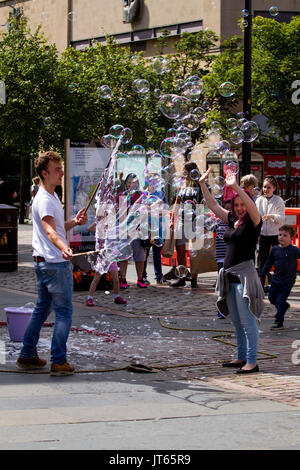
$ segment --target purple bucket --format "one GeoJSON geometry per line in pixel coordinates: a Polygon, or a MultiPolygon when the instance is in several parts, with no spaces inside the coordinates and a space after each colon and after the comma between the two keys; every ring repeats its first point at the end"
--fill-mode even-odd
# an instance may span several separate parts
{"type": "Polygon", "coordinates": [[[20,307],[7,307],[3,309],[6,313],[9,334],[12,342],[23,342],[23,337],[32,314],[33,310],[32,308],[20,307]]]}

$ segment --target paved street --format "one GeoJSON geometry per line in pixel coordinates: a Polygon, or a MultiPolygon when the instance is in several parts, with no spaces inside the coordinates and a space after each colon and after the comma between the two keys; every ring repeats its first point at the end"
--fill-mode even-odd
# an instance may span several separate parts
{"type": "MultiPolygon", "coordinates": [[[[230,319],[220,320],[216,314],[214,288],[216,272],[199,275],[199,289],[162,287],[154,285],[153,268],[151,262],[148,269],[151,285],[146,289],[136,288],[134,266],[130,264],[128,272],[129,289],[123,293],[128,302],[127,306],[114,305],[112,292],[96,291],[97,306],[90,308],[85,306],[86,292],[74,292],[73,329],[70,334],[68,345],[69,362],[75,365],[77,373],[73,377],[59,378],[50,377],[47,370],[37,374],[25,374],[16,368],[15,363],[21,343],[12,343],[5,325],[0,328],[0,343],[5,348],[5,358],[0,361],[1,400],[0,427],[0,449],[281,449],[300,449],[300,312],[300,284],[296,284],[290,296],[291,307],[286,316],[286,328],[278,332],[270,331],[275,309],[265,300],[265,311],[260,326],[259,361],[260,373],[242,377],[221,367],[220,363],[235,356],[235,340],[230,319]],[[139,362],[155,368],[155,372],[142,374],[128,370],[128,364],[139,362]]],[[[36,299],[35,279],[31,259],[31,225],[21,225],[19,229],[19,270],[12,273],[0,273],[0,322],[7,321],[3,307],[23,305],[36,299]]],[[[39,353],[48,360],[52,330],[51,326],[42,328],[39,353]]],[[[49,324],[54,320],[51,313],[49,324]]]]}

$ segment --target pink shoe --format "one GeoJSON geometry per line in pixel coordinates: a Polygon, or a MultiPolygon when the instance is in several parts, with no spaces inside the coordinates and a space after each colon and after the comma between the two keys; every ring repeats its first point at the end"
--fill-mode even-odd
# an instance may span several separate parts
{"type": "Polygon", "coordinates": [[[114,301],[116,304],[127,304],[127,301],[120,296],[119,296],[115,298],[114,301]]]}
{"type": "Polygon", "coordinates": [[[137,282],[137,286],[141,288],[147,288],[147,286],[142,280],[138,280],[137,282]]]}
{"type": "Polygon", "coordinates": [[[123,289],[127,289],[128,287],[128,285],[126,279],[124,279],[122,280],[121,278],[120,283],[120,288],[123,289]]]}
{"type": "Polygon", "coordinates": [[[93,301],[92,299],[87,299],[86,302],[86,306],[93,307],[94,306],[93,301]]]}

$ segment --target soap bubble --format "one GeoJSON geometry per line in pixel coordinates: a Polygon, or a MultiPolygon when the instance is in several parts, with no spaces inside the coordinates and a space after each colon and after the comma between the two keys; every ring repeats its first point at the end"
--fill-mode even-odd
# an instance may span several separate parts
{"type": "Polygon", "coordinates": [[[244,123],[248,122],[248,121],[247,119],[243,117],[244,118],[240,118],[238,121],[238,128],[241,129],[241,127],[242,127],[244,123]]]}
{"type": "Polygon", "coordinates": [[[227,161],[225,161],[223,169],[224,169],[224,173],[227,177],[228,174],[232,174],[236,175],[238,173],[239,169],[239,167],[238,162],[231,160],[227,161]]]}
{"type": "Polygon", "coordinates": [[[237,124],[237,119],[233,118],[231,118],[226,121],[226,125],[227,129],[232,131],[233,130],[237,128],[238,122],[237,124]]]}
{"type": "Polygon", "coordinates": [[[150,84],[147,80],[143,79],[135,79],[133,83],[133,89],[138,93],[145,94],[143,93],[148,93],[150,90],[150,84]]]}
{"type": "Polygon", "coordinates": [[[241,131],[243,132],[244,136],[244,142],[253,142],[259,135],[259,129],[255,121],[246,121],[241,127],[241,131]]]}
{"type": "Polygon", "coordinates": [[[211,188],[211,194],[216,198],[221,198],[223,194],[223,188],[217,184],[214,184],[211,188]]]}
{"type": "Polygon", "coordinates": [[[180,279],[186,277],[188,273],[188,269],[183,265],[180,265],[175,268],[175,275],[180,279]]]}
{"type": "Polygon", "coordinates": [[[200,179],[201,175],[200,171],[196,168],[191,170],[189,175],[192,180],[194,181],[198,181],[200,179]]]}
{"type": "Polygon", "coordinates": [[[73,11],[72,11],[68,13],[68,20],[69,22],[73,22],[77,20],[77,14],[73,11]]]}
{"type": "Polygon", "coordinates": [[[202,83],[202,82],[201,78],[197,75],[191,75],[193,76],[189,76],[185,81],[185,84],[189,82],[191,82],[196,83],[194,82],[202,83]]]}
{"type": "Polygon", "coordinates": [[[104,147],[109,148],[113,147],[116,143],[116,139],[117,140],[114,136],[110,134],[105,134],[101,139],[101,143],[103,146],[104,147]]]}
{"type": "Polygon", "coordinates": [[[182,89],[185,83],[185,80],[182,79],[178,79],[176,83],[176,87],[178,90],[182,89]]]}
{"type": "Polygon", "coordinates": [[[213,247],[214,243],[214,239],[212,231],[211,233],[205,234],[204,240],[203,243],[203,249],[208,250],[213,247]]]}
{"type": "Polygon", "coordinates": [[[155,90],[154,88],[154,97],[158,99],[161,97],[162,93],[160,89],[156,88],[155,90]]]}
{"type": "Polygon", "coordinates": [[[146,100],[150,98],[150,91],[143,91],[145,92],[140,92],[138,93],[138,97],[141,99],[146,100]]]}
{"type": "Polygon", "coordinates": [[[188,114],[183,117],[181,122],[184,129],[189,131],[192,132],[198,129],[198,128],[200,124],[199,120],[197,116],[193,114],[188,114]]]}
{"type": "Polygon", "coordinates": [[[277,6],[272,6],[269,8],[269,12],[271,16],[275,17],[279,14],[279,10],[277,6]]]}
{"type": "Polygon", "coordinates": [[[111,135],[117,139],[120,137],[124,128],[124,126],[118,124],[114,124],[116,125],[111,126],[109,130],[109,134],[111,135]]]}
{"type": "Polygon", "coordinates": [[[167,130],[166,137],[175,137],[177,134],[177,130],[174,128],[170,128],[167,130]]]}
{"type": "Polygon", "coordinates": [[[104,85],[100,86],[98,91],[100,98],[105,99],[110,99],[111,97],[112,92],[110,87],[107,85],[104,85]]]}
{"type": "Polygon", "coordinates": [[[144,154],[146,153],[145,148],[141,145],[134,145],[131,150],[131,153],[136,154],[144,154]]]}
{"type": "Polygon", "coordinates": [[[236,115],[237,120],[241,120],[239,119],[245,118],[245,116],[244,112],[238,112],[236,115]]]}
{"type": "Polygon", "coordinates": [[[123,144],[127,144],[128,143],[132,140],[133,136],[133,133],[131,129],[129,128],[124,128],[121,133],[121,141],[123,144]]]}
{"type": "MultiPolygon", "coordinates": [[[[218,220],[213,216],[208,215],[207,217],[205,214],[204,221],[204,229],[209,232],[213,232],[218,224],[218,220]]],[[[214,194],[213,195],[216,197],[214,194]]]]}
{"type": "Polygon", "coordinates": [[[218,176],[214,178],[214,184],[215,184],[221,187],[222,188],[223,188],[225,184],[225,180],[222,176],[218,176]]]}
{"type": "Polygon", "coordinates": [[[160,57],[155,57],[152,59],[151,66],[154,72],[160,75],[165,73],[169,71],[170,70],[169,61],[159,56],[160,57]]]}
{"type": "Polygon", "coordinates": [[[151,139],[154,135],[154,134],[153,130],[149,129],[146,129],[145,131],[145,135],[147,139],[151,139]]]}
{"type": "Polygon", "coordinates": [[[199,120],[202,120],[203,119],[205,114],[206,114],[206,110],[204,108],[200,107],[197,107],[193,109],[192,114],[196,115],[197,116],[199,120]]]}
{"type": "Polygon", "coordinates": [[[248,27],[248,21],[247,20],[243,20],[242,22],[242,26],[245,28],[248,27]]]}
{"type": "Polygon", "coordinates": [[[235,86],[230,82],[224,82],[219,88],[219,92],[221,96],[226,98],[229,97],[233,96],[235,93],[235,86]]]}
{"type": "Polygon", "coordinates": [[[202,93],[203,87],[204,86],[202,81],[201,80],[197,81],[191,81],[187,80],[184,85],[183,90],[183,92],[185,96],[193,101],[197,101],[202,93]]]}
{"type": "Polygon", "coordinates": [[[230,144],[229,142],[225,140],[221,140],[216,146],[216,150],[221,153],[223,153],[229,150],[230,150],[230,144]]]}
{"type": "Polygon", "coordinates": [[[77,88],[75,84],[69,84],[68,87],[68,92],[72,94],[76,91],[76,87],[77,88]]]}
{"type": "Polygon", "coordinates": [[[165,157],[172,158],[176,158],[179,154],[183,153],[186,147],[186,144],[184,140],[177,137],[168,137],[161,142],[160,149],[160,153],[165,157]]]}
{"type": "Polygon", "coordinates": [[[162,96],[159,101],[158,105],[160,110],[167,118],[172,119],[178,119],[183,117],[188,114],[191,107],[191,101],[187,98],[172,94],[168,94],[162,96]]]}
{"type": "Polygon", "coordinates": [[[45,127],[46,126],[48,127],[52,125],[52,118],[50,117],[45,117],[44,120],[45,127]]]}
{"type": "Polygon", "coordinates": [[[212,149],[217,149],[217,148],[219,144],[222,139],[222,137],[218,132],[214,131],[209,131],[206,135],[207,143],[209,148],[212,149]]]}
{"type": "Polygon", "coordinates": [[[126,98],[122,97],[120,99],[119,97],[118,103],[120,107],[125,107],[127,104],[126,98]]]}
{"type": "Polygon", "coordinates": [[[249,11],[247,9],[243,9],[241,12],[243,17],[248,17],[249,15],[249,11]]]}
{"type": "Polygon", "coordinates": [[[218,121],[213,121],[210,126],[210,129],[214,131],[219,132],[222,130],[222,126],[220,122],[218,121]]]}

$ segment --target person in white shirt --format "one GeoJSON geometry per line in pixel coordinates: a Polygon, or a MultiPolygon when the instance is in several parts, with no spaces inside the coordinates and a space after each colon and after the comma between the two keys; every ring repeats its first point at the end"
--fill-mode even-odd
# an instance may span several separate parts
{"type": "Polygon", "coordinates": [[[61,203],[55,191],[55,187],[61,184],[64,173],[60,155],[53,151],[49,151],[39,155],[35,162],[35,169],[41,181],[40,188],[34,199],[32,207],[33,225],[33,235],[32,242],[38,293],[37,303],[23,338],[23,347],[16,364],[23,369],[39,368],[46,366],[46,360],[39,358],[36,347],[39,339],[40,330],[53,307],[55,314],[55,322],[51,346],[51,369],[50,374],[58,376],[74,374],[74,366],[68,364],[66,357],[66,344],[71,326],[72,316],[73,277],[71,260],[72,256],[72,251],[68,244],[65,232],[77,225],[84,225],[87,221],[87,216],[83,207],[74,218],[65,222],[61,203]]]}
{"type": "MultiPolygon", "coordinates": [[[[283,199],[278,194],[278,182],[274,176],[269,175],[264,178],[261,194],[261,196],[257,198],[255,202],[258,210],[262,218],[263,224],[259,241],[258,260],[258,270],[261,272],[273,246],[278,245],[278,240],[279,228],[285,223],[285,205],[283,199]]],[[[264,284],[264,279],[262,279],[262,283],[264,284]]],[[[269,281],[270,279],[270,275],[268,275],[269,281]]]]}

